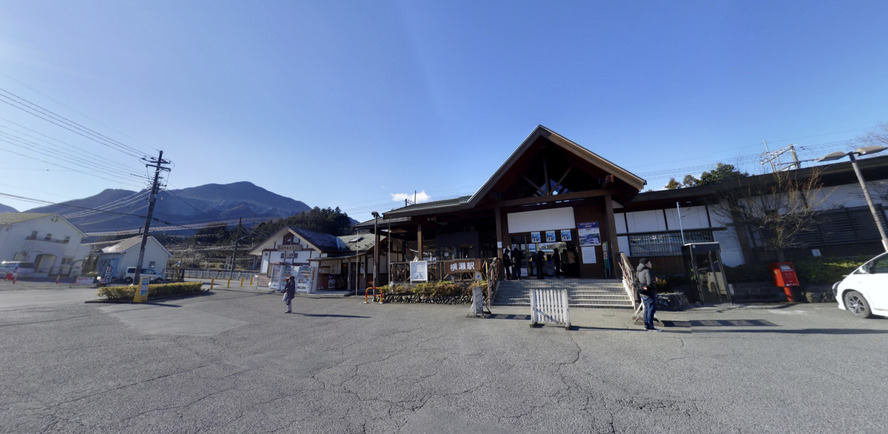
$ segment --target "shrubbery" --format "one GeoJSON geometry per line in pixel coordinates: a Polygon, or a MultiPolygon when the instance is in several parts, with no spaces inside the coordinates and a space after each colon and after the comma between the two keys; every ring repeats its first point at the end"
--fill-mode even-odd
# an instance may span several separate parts
{"type": "MultiPolygon", "coordinates": [[[[812,257],[794,261],[792,263],[800,282],[804,284],[831,284],[842,279],[846,275],[871,258],[870,256],[854,256],[852,257],[812,257]]],[[[728,281],[732,283],[768,281],[772,282],[774,278],[767,264],[746,264],[735,267],[725,267],[728,281]]]]}
{"type": "Polygon", "coordinates": [[[472,296],[472,287],[476,284],[480,284],[486,288],[487,281],[474,282],[470,281],[464,282],[438,281],[436,282],[426,282],[414,285],[402,284],[398,284],[382,287],[381,291],[386,302],[426,303],[449,304],[459,304],[471,302],[472,296]]]}
{"type": "Polygon", "coordinates": [[[830,284],[840,280],[845,276],[871,258],[871,256],[856,256],[852,257],[814,257],[792,262],[800,281],[807,283],[826,284],[830,284]]]}
{"type": "MultiPolygon", "coordinates": [[[[201,291],[202,282],[180,282],[176,283],[154,284],[148,284],[148,298],[157,297],[196,293],[201,291]]],[[[138,288],[137,284],[129,286],[110,286],[99,288],[98,295],[113,300],[132,300],[138,288]]]]}

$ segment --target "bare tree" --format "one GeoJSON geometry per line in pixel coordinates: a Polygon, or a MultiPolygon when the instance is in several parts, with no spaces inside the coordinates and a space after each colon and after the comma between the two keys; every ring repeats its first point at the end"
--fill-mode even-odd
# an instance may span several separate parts
{"type": "MultiPolygon", "coordinates": [[[[864,136],[857,139],[865,146],[888,146],[888,123],[882,123],[877,126],[875,130],[870,132],[864,136]]],[[[888,201],[888,183],[882,182],[874,182],[871,191],[883,201],[888,201]]]]}
{"type": "Polygon", "coordinates": [[[811,168],[804,175],[798,171],[782,171],[774,172],[768,176],[760,176],[748,178],[738,178],[723,190],[720,198],[722,207],[717,208],[715,212],[734,224],[739,237],[746,237],[741,243],[775,253],[779,262],[785,260],[785,250],[792,248],[803,247],[798,235],[817,229],[816,216],[826,199],[820,194],[821,188],[820,174],[818,168],[811,168]]]}
{"type": "Polygon", "coordinates": [[[876,129],[863,136],[858,138],[861,143],[865,145],[876,146],[888,146],[888,123],[880,123],[876,128],[876,129]]]}

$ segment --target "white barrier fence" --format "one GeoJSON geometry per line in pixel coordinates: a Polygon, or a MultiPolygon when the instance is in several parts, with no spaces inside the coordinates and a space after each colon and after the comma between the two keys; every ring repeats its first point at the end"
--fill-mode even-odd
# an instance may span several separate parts
{"type": "Polygon", "coordinates": [[[558,325],[563,325],[566,329],[570,329],[570,323],[568,303],[568,294],[567,289],[531,289],[530,293],[531,315],[531,325],[547,323],[558,325]]]}

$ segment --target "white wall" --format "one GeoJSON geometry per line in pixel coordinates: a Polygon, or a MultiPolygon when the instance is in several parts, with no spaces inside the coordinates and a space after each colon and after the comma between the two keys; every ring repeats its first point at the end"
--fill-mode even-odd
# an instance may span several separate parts
{"type": "Polygon", "coordinates": [[[82,238],[82,234],[65,220],[54,215],[49,215],[13,224],[0,226],[0,260],[18,260],[35,262],[40,255],[54,256],[53,261],[41,263],[38,275],[58,274],[61,270],[62,259],[68,258],[70,263],[83,258],[76,257],[82,238]],[[29,239],[35,230],[36,237],[29,239]],[[68,241],[64,243],[65,237],[69,237],[68,241]],[[50,234],[50,240],[44,239],[50,234]]]}
{"type": "MultiPolygon", "coordinates": [[[[625,213],[625,218],[627,225],[627,233],[659,232],[667,230],[666,221],[662,210],[652,210],[650,211],[638,211],[625,213]]],[[[677,225],[675,230],[678,230],[677,225]]]]}
{"type": "Polygon", "coordinates": [[[560,208],[513,213],[509,213],[507,217],[508,232],[512,233],[531,232],[548,230],[575,229],[576,227],[572,206],[565,208],[560,208]]]}
{"type": "Polygon", "coordinates": [[[706,206],[689,206],[680,208],[680,221],[679,218],[679,208],[670,208],[665,210],[666,216],[666,220],[671,230],[684,229],[702,229],[709,228],[709,219],[706,206]]]}

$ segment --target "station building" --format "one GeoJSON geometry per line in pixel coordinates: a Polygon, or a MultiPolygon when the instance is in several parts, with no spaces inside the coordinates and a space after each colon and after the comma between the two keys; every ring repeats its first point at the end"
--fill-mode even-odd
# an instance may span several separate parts
{"type": "MultiPolygon", "coordinates": [[[[744,225],[725,212],[724,201],[726,188],[741,192],[748,186],[760,187],[774,181],[771,174],[745,177],[732,184],[641,192],[647,182],[623,167],[602,157],[543,126],[538,126],[473,195],[451,199],[412,204],[384,213],[382,220],[358,224],[358,230],[372,230],[375,222],[381,231],[404,242],[403,257],[391,261],[418,259],[444,261],[467,258],[502,257],[504,249],[523,252],[526,259],[540,250],[552,259],[554,252],[570,253],[576,260],[575,267],[562,269],[578,278],[618,278],[620,269],[616,262],[621,253],[632,259],[644,257],[658,258],[658,272],[680,275],[683,271],[681,247],[686,243],[719,242],[724,265],[732,266],[773,260],[762,241],[762,231],[744,225]]],[[[850,163],[846,162],[790,171],[789,176],[800,179],[814,175],[819,178],[816,228],[799,235],[803,240],[790,253],[798,256],[877,253],[882,250],[879,234],[850,163]]],[[[862,174],[875,192],[874,201],[880,218],[885,221],[885,205],[888,201],[888,156],[858,160],[862,174]]],[[[522,276],[529,274],[525,259],[522,276]]]]}

